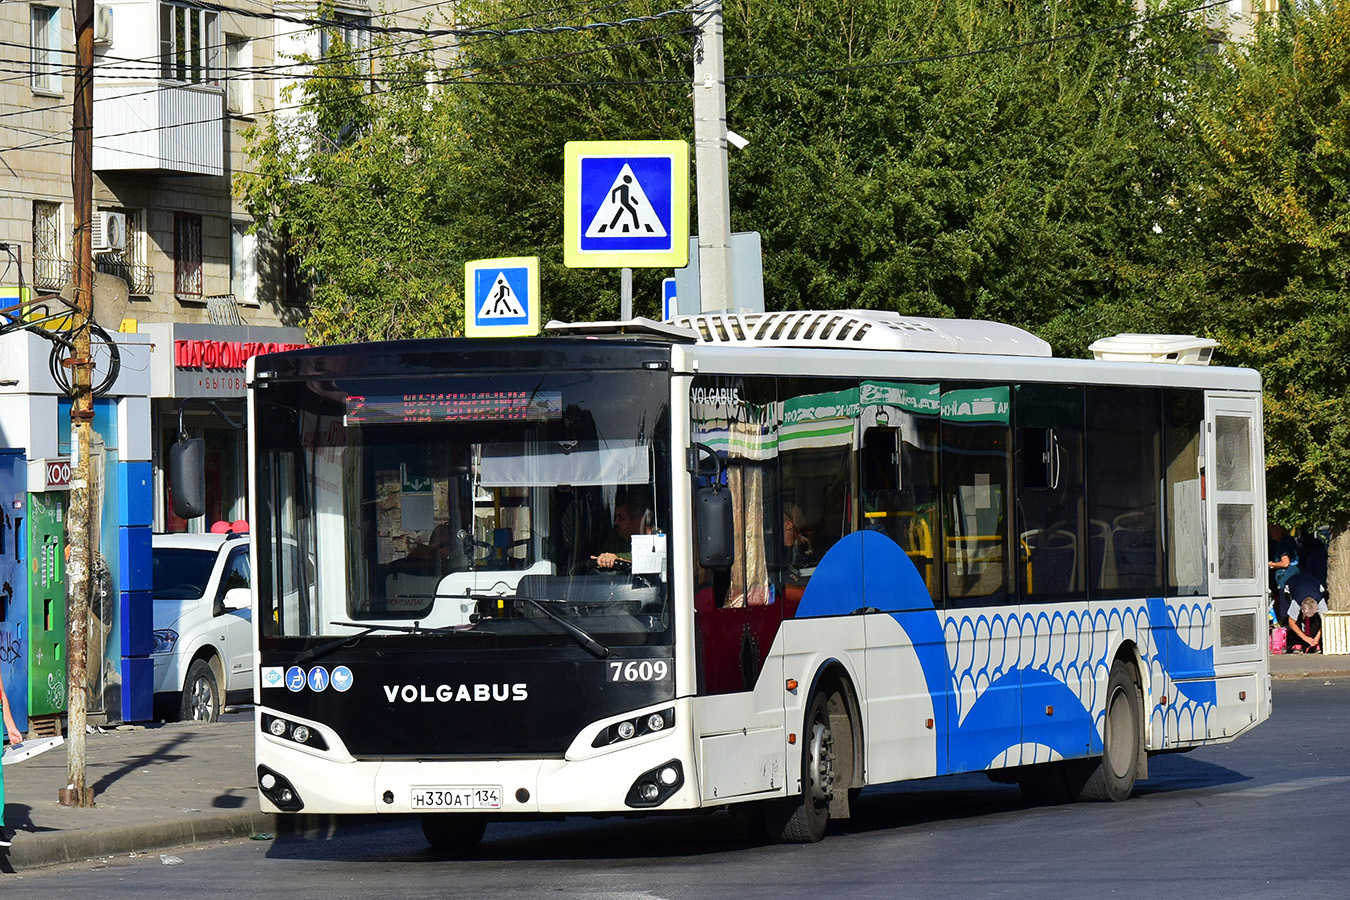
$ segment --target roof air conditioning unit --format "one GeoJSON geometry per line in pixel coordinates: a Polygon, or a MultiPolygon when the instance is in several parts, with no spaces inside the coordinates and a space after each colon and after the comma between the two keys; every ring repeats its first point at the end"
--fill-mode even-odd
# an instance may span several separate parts
{"type": "Polygon", "coordinates": [[[121,212],[99,211],[93,214],[92,225],[92,243],[94,252],[113,252],[125,250],[127,241],[127,221],[126,214],[121,212]]]}
{"type": "Polygon", "coordinates": [[[113,40],[113,33],[114,11],[112,7],[102,4],[97,4],[95,8],[93,35],[94,44],[111,44],[113,40]]]}
{"type": "Polygon", "coordinates": [[[1172,335],[1123,333],[1115,336],[1101,339],[1090,345],[1089,349],[1097,360],[1112,361],[1205,365],[1210,363],[1214,349],[1219,345],[1217,340],[1189,335],[1172,335]]]}

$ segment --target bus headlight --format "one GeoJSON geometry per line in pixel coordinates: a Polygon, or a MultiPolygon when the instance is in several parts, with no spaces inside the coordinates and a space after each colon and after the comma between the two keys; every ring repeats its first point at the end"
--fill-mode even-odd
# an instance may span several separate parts
{"type": "Polygon", "coordinates": [[[599,748],[669,729],[674,723],[675,713],[673,707],[659,712],[638,716],[615,723],[601,730],[593,740],[592,747],[599,748]]]}
{"type": "Polygon", "coordinates": [[[319,732],[312,730],[307,726],[290,722],[282,718],[268,714],[263,714],[261,721],[261,726],[265,732],[277,738],[290,741],[320,750],[329,750],[328,744],[319,732]]]}

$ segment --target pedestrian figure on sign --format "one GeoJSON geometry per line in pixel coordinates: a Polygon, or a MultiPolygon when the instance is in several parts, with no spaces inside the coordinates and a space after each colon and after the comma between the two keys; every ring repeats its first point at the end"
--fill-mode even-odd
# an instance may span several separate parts
{"type": "Polygon", "coordinates": [[[504,280],[497,285],[497,292],[494,300],[493,313],[509,315],[513,311],[509,302],[510,291],[508,286],[504,280]]]}
{"type": "MultiPolygon", "coordinates": [[[[621,184],[616,185],[611,192],[609,199],[620,207],[609,224],[598,229],[601,233],[615,227],[626,212],[632,217],[632,228],[637,229],[640,224],[636,206],[639,201],[631,196],[628,185],[633,181],[632,175],[624,175],[621,184]]],[[[626,222],[621,229],[625,234],[631,230],[626,222]]],[[[652,232],[652,228],[649,224],[645,230],[652,232]]]]}

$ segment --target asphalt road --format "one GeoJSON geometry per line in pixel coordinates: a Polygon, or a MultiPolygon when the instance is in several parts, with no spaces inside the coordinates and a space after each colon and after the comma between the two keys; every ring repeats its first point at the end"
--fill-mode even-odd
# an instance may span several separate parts
{"type": "Polygon", "coordinates": [[[344,827],[331,835],[234,842],[201,849],[106,860],[6,877],[3,900],[34,898],[308,898],[580,897],[585,898],[868,898],[1091,898],[1115,896],[1201,898],[1344,898],[1350,887],[1350,714],[1350,679],[1275,682],[1276,713],[1261,728],[1231,744],[1152,759],[1150,777],[1127,803],[1028,808],[1017,789],[991,783],[981,775],[939,779],[865,791],[854,819],[836,826],[821,845],[765,846],[727,814],[666,819],[584,820],[492,826],[479,853],[468,859],[449,859],[426,848],[416,823],[399,821],[344,827]]]}

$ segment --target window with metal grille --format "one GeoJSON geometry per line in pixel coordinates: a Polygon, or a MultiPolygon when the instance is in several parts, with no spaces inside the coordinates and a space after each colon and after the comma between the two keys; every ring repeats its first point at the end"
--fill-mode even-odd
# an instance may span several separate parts
{"type": "Polygon", "coordinates": [[[200,297],[203,292],[202,251],[202,216],[176,212],[175,217],[174,264],[175,294],[200,297]]]}
{"type": "Polygon", "coordinates": [[[70,264],[64,257],[65,245],[62,226],[62,204],[58,202],[33,201],[33,266],[35,286],[42,290],[60,290],[69,278],[70,264]]]}

